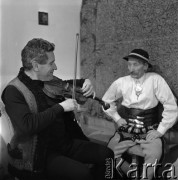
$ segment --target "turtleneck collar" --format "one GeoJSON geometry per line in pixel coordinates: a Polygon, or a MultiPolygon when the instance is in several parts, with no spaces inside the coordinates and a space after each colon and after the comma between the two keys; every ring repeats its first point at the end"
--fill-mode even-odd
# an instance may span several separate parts
{"type": "Polygon", "coordinates": [[[47,102],[46,100],[46,96],[44,92],[43,93],[44,82],[40,80],[32,80],[29,76],[25,74],[24,69],[25,68],[21,67],[19,72],[18,77],[21,82],[24,83],[27,87],[34,95],[37,103],[38,111],[41,112],[45,110],[49,107],[47,102]]]}

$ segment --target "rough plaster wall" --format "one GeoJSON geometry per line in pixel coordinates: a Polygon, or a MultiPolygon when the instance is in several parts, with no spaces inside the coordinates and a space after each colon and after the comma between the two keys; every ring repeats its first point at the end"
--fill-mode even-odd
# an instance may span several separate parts
{"type": "MultiPolygon", "coordinates": [[[[177,96],[178,96],[178,0],[83,0],[81,12],[81,76],[89,78],[94,82],[97,96],[102,97],[109,86],[116,79],[127,74],[127,67],[126,62],[121,58],[128,54],[133,48],[143,48],[149,52],[151,62],[154,66],[154,69],[164,77],[177,96]]],[[[93,116],[105,117],[102,112],[101,107],[98,103],[91,100],[87,104],[89,111],[93,116]]]]}

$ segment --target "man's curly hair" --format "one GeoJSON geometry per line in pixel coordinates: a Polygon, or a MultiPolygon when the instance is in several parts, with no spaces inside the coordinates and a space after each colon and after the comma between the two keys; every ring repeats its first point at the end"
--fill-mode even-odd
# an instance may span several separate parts
{"type": "Polygon", "coordinates": [[[45,64],[48,59],[47,54],[45,53],[49,52],[53,52],[55,48],[55,46],[54,44],[49,42],[46,40],[39,38],[35,38],[31,40],[30,40],[23,49],[21,53],[22,62],[23,66],[26,70],[28,70],[32,69],[32,59],[40,64],[45,64]]]}

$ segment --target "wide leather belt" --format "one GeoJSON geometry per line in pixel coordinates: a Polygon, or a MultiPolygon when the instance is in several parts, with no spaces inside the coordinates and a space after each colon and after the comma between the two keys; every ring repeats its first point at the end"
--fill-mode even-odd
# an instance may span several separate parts
{"type": "Polygon", "coordinates": [[[139,121],[144,119],[144,117],[137,116],[136,119],[130,119],[132,118],[127,119],[127,124],[124,125],[119,127],[117,131],[118,131],[119,134],[121,134],[122,140],[120,141],[127,140],[131,140],[133,141],[138,140],[145,139],[148,131],[152,130],[157,129],[158,125],[159,124],[154,124],[150,126],[145,126],[144,122],[141,121],[139,121]]]}
{"type": "Polygon", "coordinates": [[[133,123],[137,125],[135,126],[142,126],[144,124],[145,127],[150,126],[151,126],[156,123],[157,123],[158,119],[157,113],[158,115],[158,110],[157,106],[151,109],[145,110],[141,109],[131,108],[124,107],[124,109],[125,113],[123,118],[126,119],[126,120],[128,124],[132,124],[133,123]]]}
{"type": "Polygon", "coordinates": [[[147,110],[132,108],[128,108],[124,106],[122,106],[123,112],[121,116],[123,118],[127,121],[127,124],[120,127],[119,127],[117,131],[123,136],[123,139],[128,139],[130,138],[132,140],[141,139],[145,138],[148,131],[155,129],[157,129],[158,125],[157,117],[158,112],[158,108],[157,106],[153,108],[147,110]]]}
{"type": "Polygon", "coordinates": [[[121,139],[120,141],[128,140],[132,140],[133,141],[138,140],[145,139],[148,131],[151,130],[155,129],[156,125],[157,127],[156,123],[154,126],[152,126],[145,128],[146,127],[142,128],[134,127],[127,124],[123,126],[120,126],[117,130],[117,132],[121,135],[121,139]]]}
{"type": "Polygon", "coordinates": [[[129,124],[131,123],[127,124],[126,124],[122,126],[121,126],[118,128],[118,132],[126,132],[132,134],[146,134],[148,131],[156,129],[158,126],[158,124],[155,124],[151,126],[147,126],[147,127],[140,125],[129,124]]]}
{"type": "Polygon", "coordinates": [[[131,119],[131,120],[129,119],[128,123],[125,125],[119,127],[118,130],[120,132],[126,132],[132,134],[144,134],[151,130],[156,129],[158,126],[158,124],[154,124],[150,126],[145,126],[143,122],[139,122],[136,118],[135,120],[131,119]]]}

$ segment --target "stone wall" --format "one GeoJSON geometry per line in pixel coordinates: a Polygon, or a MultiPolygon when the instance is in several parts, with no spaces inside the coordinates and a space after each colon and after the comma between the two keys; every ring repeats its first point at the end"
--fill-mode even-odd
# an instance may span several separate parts
{"type": "MultiPolygon", "coordinates": [[[[121,58],[128,54],[133,48],[142,48],[148,51],[150,55],[151,62],[154,66],[155,70],[161,74],[165,78],[172,89],[178,97],[178,0],[83,0],[81,11],[81,75],[86,78],[90,78],[93,82],[95,86],[97,96],[102,97],[109,86],[116,79],[127,74],[127,67],[126,62],[121,58]]],[[[90,109],[88,110],[91,115],[105,118],[105,115],[102,113],[101,106],[96,102],[90,99],[86,106],[90,109]]]]}

